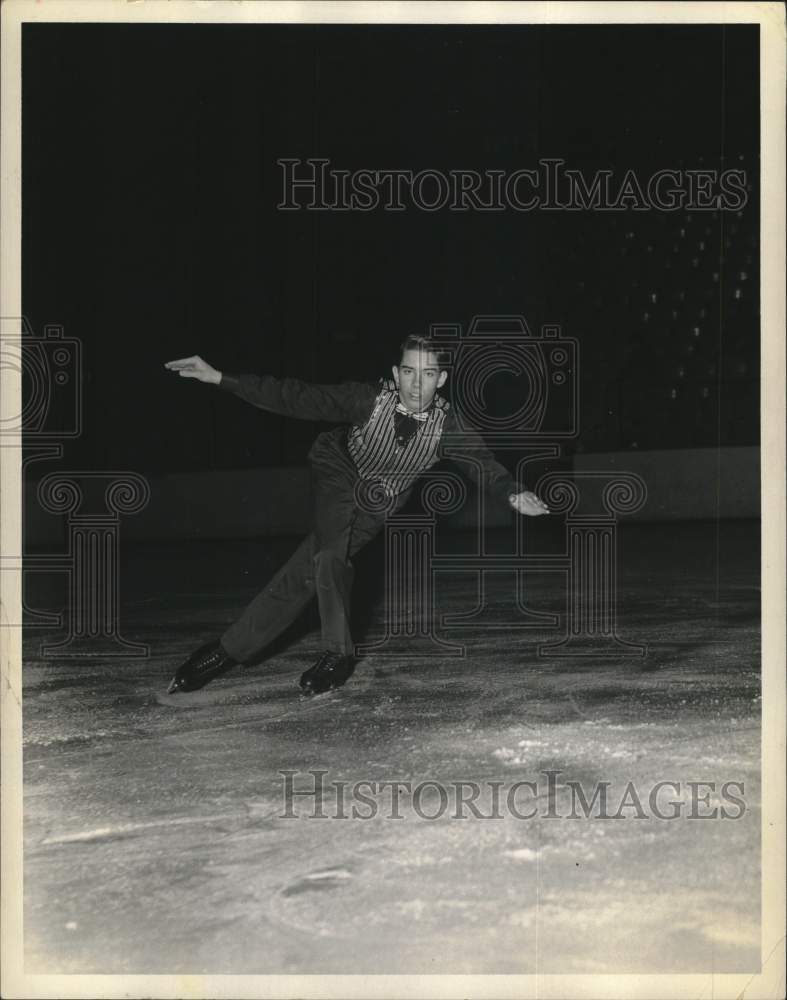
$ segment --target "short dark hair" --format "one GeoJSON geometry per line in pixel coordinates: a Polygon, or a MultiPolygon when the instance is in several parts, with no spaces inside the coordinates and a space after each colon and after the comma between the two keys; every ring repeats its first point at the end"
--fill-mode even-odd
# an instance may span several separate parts
{"type": "Polygon", "coordinates": [[[441,370],[447,369],[450,362],[450,354],[440,342],[428,335],[410,334],[401,342],[399,354],[399,363],[407,350],[415,350],[423,352],[427,352],[436,356],[438,364],[441,370]]]}

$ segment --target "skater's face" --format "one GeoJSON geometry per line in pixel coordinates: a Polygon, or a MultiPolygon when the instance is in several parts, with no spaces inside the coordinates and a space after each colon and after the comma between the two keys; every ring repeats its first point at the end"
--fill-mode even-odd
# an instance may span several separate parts
{"type": "Polygon", "coordinates": [[[436,355],[415,349],[404,351],[399,367],[395,365],[392,370],[402,404],[411,411],[419,411],[427,409],[430,405],[437,389],[443,385],[447,378],[447,371],[440,369],[436,355]]]}

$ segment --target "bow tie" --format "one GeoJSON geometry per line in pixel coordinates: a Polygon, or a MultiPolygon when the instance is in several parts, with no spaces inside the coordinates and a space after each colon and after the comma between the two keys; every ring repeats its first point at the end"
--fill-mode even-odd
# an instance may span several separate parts
{"type": "Polygon", "coordinates": [[[428,420],[429,416],[428,411],[418,412],[409,411],[400,401],[396,405],[396,411],[397,413],[411,418],[417,421],[422,422],[428,420]]]}
{"type": "Polygon", "coordinates": [[[397,444],[403,447],[414,435],[418,429],[418,424],[429,420],[429,412],[410,412],[400,401],[396,405],[394,416],[394,426],[397,444]]]}

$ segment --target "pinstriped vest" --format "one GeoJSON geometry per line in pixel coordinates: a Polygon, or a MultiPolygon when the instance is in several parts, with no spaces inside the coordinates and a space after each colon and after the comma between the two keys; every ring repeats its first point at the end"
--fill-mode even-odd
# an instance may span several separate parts
{"type": "Polygon", "coordinates": [[[390,495],[398,494],[411,487],[420,474],[439,461],[438,448],[450,402],[436,394],[427,420],[419,423],[418,430],[403,447],[396,444],[394,426],[394,414],[399,395],[393,380],[385,379],[380,381],[380,388],[371,414],[365,423],[352,425],[348,430],[347,447],[362,480],[379,481],[390,495]]]}

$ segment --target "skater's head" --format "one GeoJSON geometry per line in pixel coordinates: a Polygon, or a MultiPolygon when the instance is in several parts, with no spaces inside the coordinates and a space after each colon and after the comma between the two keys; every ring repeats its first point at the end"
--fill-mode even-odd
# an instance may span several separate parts
{"type": "Polygon", "coordinates": [[[394,365],[392,371],[402,404],[411,411],[419,411],[427,409],[432,403],[436,390],[444,385],[448,376],[447,365],[447,355],[444,349],[427,336],[411,335],[404,340],[400,349],[400,361],[398,365],[394,365]]]}

